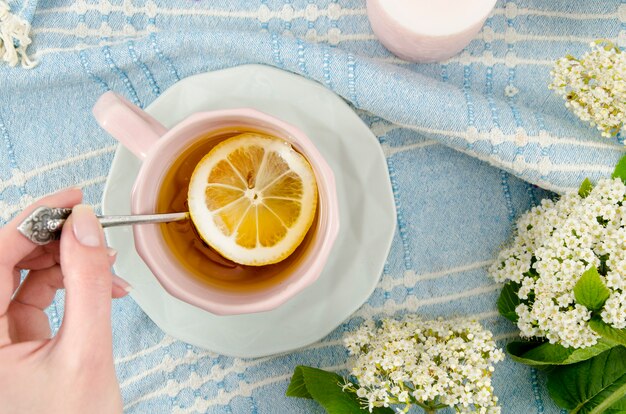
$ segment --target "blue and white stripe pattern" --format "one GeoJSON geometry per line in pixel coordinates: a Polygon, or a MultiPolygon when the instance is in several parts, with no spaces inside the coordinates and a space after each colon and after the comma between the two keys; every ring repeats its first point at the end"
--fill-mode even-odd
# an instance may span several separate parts
{"type": "MultiPolygon", "coordinates": [[[[500,287],[488,278],[486,269],[509,236],[514,218],[550,194],[540,188],[561,192],[575,188],[582,179],[608,176],[624,149],[618,139],[606,140],[568,113],[560,99],[547,90],[552,62],[566,53],[581,55],[595,38],[608,38],[626,47],[626,0],[598,0],[570,2],[547,0],[501,0],[482,31],[463,53],[441,64],[415,65],[393,57],[377,42],[368,25],[364,0],[56,0],[52,1],[14,0],[9,5],[32,24],[30,53],[40,64],[33,70],[0,66],[0,224],[39,196],[70,185],[82,185],[88,201],[97,207],[116,144],[96,126],[89,110],[102,91],[115,90],[144,107],[175,82],[190,75],[247,63],[264,63],[314,79],[348,100],[378,137],[387,158],[398,214],[398,229],[381,281],[368,302],[326,339],[298,352],[253,360],[229,358],[189,346],[164,335],[129,298],[114,302],[114,337],[117,368],[127,413],[299,413],[322,412],[313,403],[283,397],[293,366],[304,364],[339,370],[345,368],[346,354],[340,339],[365,319],[417,312],[427,317],[472,315],[493,331],[502,345],[516,335],[513,325],[499,317],[494,304],[500,287]]],[[[505,413],[560,413],[547,396],[543,374],[507,360],[496,367],[495,386],[505,413]]],[[[64,302],[61,292],[50,311],[52,326],[58,330],[64,302]]]]}

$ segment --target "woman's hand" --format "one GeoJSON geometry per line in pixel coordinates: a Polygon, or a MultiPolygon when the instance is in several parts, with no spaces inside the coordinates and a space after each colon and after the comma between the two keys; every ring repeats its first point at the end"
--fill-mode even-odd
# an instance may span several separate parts
{"type": "Polygon", "coordinates": [[[0,230],[0,400],[2,413],[122,413],[122,402],[115,374],[112,352],[111,313],[111,297],[123,297],[130,285],[110,273],[110,268],[115,258],[114,252],[106,247],[102,230],[95,216],[89,207],[77,205],[65,224],[60,242],[37,247],[17,231],[18,224],[39,205],[54,207],[73,207],[82,201],[81,190],[71,189],[44,198],[30,207],[0,230]],[[48,318],[44,311],[52,302],[56,292],[60,288],[66,288],[65,312],[58,335],[51,339],[48,318]],[[20,270],[28,270],[28,274],[20,285],[20,270]]]}

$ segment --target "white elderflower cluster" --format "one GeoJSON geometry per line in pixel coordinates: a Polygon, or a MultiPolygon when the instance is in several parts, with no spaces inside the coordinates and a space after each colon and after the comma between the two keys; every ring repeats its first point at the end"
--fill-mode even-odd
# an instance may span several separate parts
{"type": "Polygon", "coordinates": [[[626,116],[626,55],[618,48],[608,41],[598,41],[591,44],[592,50],[579,59],[569,55],[558,60],[551,74],[553,79],[549,88],[554,90],[566,100],[566,106],[584,122],[588,122],[602,132],[602,136],[609,137],[617,135],[624,127],[624,120],[626,116]]]}
{"type": "Polygon", "coordinates": [[[407,412],[412,405],[419,405],[429,413],[448,406],[453,407],[460,413],[501,413],[491,383],[494,363],[503,360],[504,354],[496,345],[490,332],[474,321],[457,320],[445,321],[441,319],[427,321],[411,315],[402,320],[384,320],[379,328],[370,320],[343,341],[353,357],[351,374],[357,379],[357,383],[347,382],[344,388],[356,393],[370,412],[376,407],[388,407],[393,404],[405,405],[404,409],[397,412],[407,412]]]}
{"type": "Polygon", "coordinates": [[[574,287],[584,272],[593,266],[597,268],[601,278],[611,292],[600,315],[604,322],[618,329],[626,328],[626,205],[625,201],[626,187],[620,179],[602,179],[584,199],[577,193],[567,194],[557,201],[543,200],[540,206],[534,207],[517,221],[516,236],[511,247],[501,251],[490,272],[498,282],[513,281],[520,285],[518,295],[521,301],[516,310],[521,335],[527,337],[545,337],[552,343],[558,343],[566,347],[583,348],[597,344],[598,335],[588,327],[591,311],[575,302],[574,287]]]}

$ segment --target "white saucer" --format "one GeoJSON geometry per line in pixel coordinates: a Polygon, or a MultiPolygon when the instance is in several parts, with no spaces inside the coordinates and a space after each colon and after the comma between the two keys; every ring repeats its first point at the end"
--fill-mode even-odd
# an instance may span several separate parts
{"type": "MultiPolygon", "coordinates": [[[[169,128],[194,112],[226,108],[251,107],[268,113],[295,125],[307,134],[333,169],[336,177],[340,211],[340,232],[323,273],[314,284],[282,306],[270,312],[231,316],[217,316],[176,299],[164,290],[137,254],[130,226],[106,229],[109,244],[119,252],[115,270],[134,286],[132,296],[149,317],[165,332],[185,342],[226,355],[240,357],[259,357],[297,349],[320,340],[345,320],[365,302],[377,284],[393,238],[396,220],[395,206],[385,158],[376,137],[342,99],[319,84],[281,70],[259,65],[246,65],[238,67],[189,77],[172,86],[149,106],[147,112],[169,128]]],[[[121,145],[116,152],[104,191],[102,209],[104,214],[130,214],[130,193],[141,163],[121,145]]]]}

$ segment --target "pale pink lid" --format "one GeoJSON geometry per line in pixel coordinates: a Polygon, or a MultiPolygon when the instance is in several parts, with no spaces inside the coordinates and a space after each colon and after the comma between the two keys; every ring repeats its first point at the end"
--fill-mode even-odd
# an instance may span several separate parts
{"type": "Polygon", "coordinates": [[[393,53],[404,59],[417,62],[430,62],[444,60],[460,52],[478,33],[495,4],[497,0],[367,0],[367,12],[373,30],[383,45],[393,53]]]}

